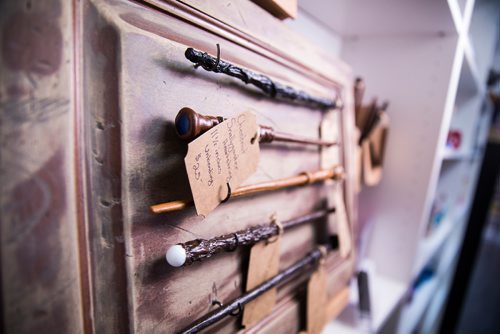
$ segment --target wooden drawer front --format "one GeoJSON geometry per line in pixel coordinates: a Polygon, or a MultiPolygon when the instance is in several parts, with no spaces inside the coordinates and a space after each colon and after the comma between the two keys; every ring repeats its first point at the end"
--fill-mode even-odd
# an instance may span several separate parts
{"type": "MultiPolygon", "coordinates": [[[[329,74],[307,71],[306,65],[295,71],[293,62],[280,56],[272,57],[270,51],[249,42],[243,48],[240,38],[218,28],[211,29],[196,23],[200,16],[187,20],[192,11],[189,7],[175,3],[164,2],[160,9],[125,1],[86,1],[81,8],[82,20],[81,28],[83,64],[80,71],[83,83],[82,98],[83,137],[86,145],[87,193],[90,198],[88,227],[91,276],[90,283],[94,313],[94,329],[109,331],[122,329],[127,326],[136,333],[171,333],[180,330],[201,316],[213,310],[212,301],[216,299],[225,303],[243,294],[249,250],[240,250],[183,268],[170,268],[163,257],[169,245],[197,238],[208,238],[268,221],[274,212],[282,220],[308,213],[321,205],[333,185],[320,184],[232,200],[218,208],[205,219],[197,216],[194,209],[158,215],[150,213],[149,205],[178,199],[191,198],[184,162],[187,145],[175,136],[173,121],[181,107],[190,107],[201,113],[229,117],[248,110],[254,111],[260,124],[270,125],[278,130],[313,137],[319,137],[319,126],[325,112],[282,101],[275,101],[254,88],[227,76],[197,69],[183,56],[187,46],[215,54],[215,45],[220,43],[222,59],[267,75],[317,96],[330,97],[338,89],[347,99],[342,122],[349,122],[351,78],[349,72],[339,65],[338,78],[328,78],[329,74]]],[[[317,148],[299,148],[293,145],[273,144],[261,147],[261,156],[258,170],[245,184],[251,184],[320,169],[320,154],[317,148]]],[[[302,257],[315,245],[316,236],[314,227],[307,224],[284,234],[282,245],[280,268],[285,268],[302,257]]],[[[337,254],[329,262],[329,270],[333,273],[329,282],[329,293],[332,297],[344,286],[351,272],[353,256],[343,260],[337,254]]],[[[300,309],[294,299],[295,310],[279,313],[295,329],[300,328],[300,309]]],[[[215,326],[218,333],[235,332],[239,323],[237,318],[229,317],[215,326]]],[[[278,298],[283,305],[290,304],[294,284],[279,289],[278,298]]],[[[350,173],[347,168],[346,196],[350,216],[354,221],[350,173]]],[[[349,144],[350,134],[340,122],[338,131],[343,134],[343,143],[349,144]]],[[[341,149],[339,160],[349,165],[350,157],[341,149]]]]}

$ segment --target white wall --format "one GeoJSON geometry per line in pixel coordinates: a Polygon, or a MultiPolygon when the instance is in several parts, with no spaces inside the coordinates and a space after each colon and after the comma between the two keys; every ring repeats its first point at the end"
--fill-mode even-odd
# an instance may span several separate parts
{"type": "Polygon", "coordinates": [[[342,41],[341,37],[330,28],[323,24],[312,16],[299,5],[299,9],[297,19],[293,20],[288,18],[284,23],[296,32],[303,36],[323,50],[328,54],[336,57],[340,56],[342,41]]]}

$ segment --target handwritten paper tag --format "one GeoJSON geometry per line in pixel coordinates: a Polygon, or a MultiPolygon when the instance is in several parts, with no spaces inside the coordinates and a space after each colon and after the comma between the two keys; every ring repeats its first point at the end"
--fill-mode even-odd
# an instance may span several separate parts
{"type": "Polygon", "coordinates": [[[339,239],[339,248],[341,256],[345,258],[350,252],[352,248],[352,237],[351,233],[345,204],[341,185],[336,185],[334,192],[334,199],[336,211],[335,214],[337,225],[337,231],[339,239]]]}
{"type": "Polygon", "coordinates": [[[258,126],[255,115],[250,112],[245,112],[227,120],[214,127],[193,141],[189,143],[185,163],[197,214],[205,216],[216,208],[228,195],[228,183],[232,190],[236,189],[241,183],[256,171],[259,160],[258,126]]]}
{"type": "MultiPolygon", "coordinates": [[[[246,292],[254,288],[278,274],[280,254],[280,245],[281,235],[276,235],[271,242],[262,241],[254,245],[251,250],[248,271],[246,292]]],[[[247,329],[269,314],[270,314],[276,303],[277,291],[273,288],[249,303],[245,306],[242,323],[247,329]]]]}
{"type": "Polygon", "coordinates": [[[307,327],[307,334],[319,334],[322,330],[326,322],[327,288],[327,283],[325,267],[322,259],[315,272],[313,272],[308,282],[307,289],[307,319],[306,323],[307,327]]]}

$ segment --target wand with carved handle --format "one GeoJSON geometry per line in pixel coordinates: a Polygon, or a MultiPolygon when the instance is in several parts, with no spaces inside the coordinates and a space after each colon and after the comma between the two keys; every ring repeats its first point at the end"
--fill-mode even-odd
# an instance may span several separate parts
{"type": "MultiPolygon", "coordinates": [[[[190,108],[185,107],[180,110],[175,119],[175,124],[177,133],[180,138],[187,141],[191,141],[225,120],[223,117],[219,116],[201,115],[190,108]]],[[[336,145],[339,143],[332,141],[325,141],[320,139],[310,138],[300,136],[276,131],[270,126],[259,125],[259,141],[262,143],[270,143],[274,141],[289,142],[294,143],[323,146],[329,146],[336,145]]]]}
{"type": "MultiPolygon", "coordinates": [[[[315,171],[316,172],[304,172],[292,177],[275,180],[246,186],[242,186],[230,192],[228,197],[232,198],[249,195],[262,192],[278,190],[280,189],[297,186],[301,186],[331,179],[336,180],[342,180],[345,174],[342,166],[337,166],[331,169],[315,171]]],[[[150,207],[153,213],[162,213],[181,210],[193,206],[194,204],[192,200],[179,200],[175,201],[169,202],[154,205],[150,207]]]]}
{"type": "Polygon", "coordinates": [[[230,252],[241,246],[248,246],[253,245],[263,240],[267,240],[274,236],[280,234],[282,229],[286,230],[299,225],[325,217],[334,212],[335,208],[321,210],[285,221],[279,224],[274,222],[266,224],[249,227],[243,230],[209,239],[196,239],[174,245],[170,247],[166,253],[166,260],[171,266],[178,267],[191,264],[198,261],[202,261],[222,252],[230,252]]]}
{"type": "Polygon", "coordinates": [[[335,96],[334,99],[327,99],[310,95],[305,92],[283,84],[276,81],[262,74],[256,73],[248,69],[242,68],[220,59],[220,49],[217,43],[217,57],[213,57],[206,53],[192,48],[187,48],[185,52],[185,57],[195,64],[195,68],[201,66],[204,70],[212,72],[225,74],[242,80],[245,84],[249,84],[258,88],[271,97],[276,98],[276,97],[293,101],[324,110],[334,108],[341,109],[343,104],[337,89],[333,91],[335,96]]]}
{"type": "Polygon", "coordinates": [[[312,273],[315,267],[322,259],[326,259],[329,253],[335,249],[331,245],[328,244],[320,246],[275,276],[233,300],[197,320],[179,333],[186,334],[197,333],[209,327],[230,315],[235,315],[235,312],[241,312],[248,303],[257,298],[274,287],[282,285],[289,282],[293,279],[297,282],[301,282],[307,279],[312,273]]]}

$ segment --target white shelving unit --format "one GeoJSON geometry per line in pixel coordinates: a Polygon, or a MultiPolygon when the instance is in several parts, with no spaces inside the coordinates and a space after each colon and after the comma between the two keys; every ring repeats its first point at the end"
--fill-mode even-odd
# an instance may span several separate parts
{"type": "MultiPolygon", "coordinates": [[[[291,24],[292,28],[301,31],[319,44],[333,45],[337,55],[351,65],[355,74],[363,77],[367,86],[366,99],[376,96],[391,102],[388,111],[391,121],[382,182],[376,187],[363,189],[359,201],[359,220],[373,226],[363,259],[373,263],[372,294],[372,318],[384,321],[372,321],[371,331],[379,331],[385,320],[391,317],[398,305],[403,305],[398,330],[402,334],[420,330],[435,331],[448,291],[470,206],[482,155],[480,147],[485,142],[489,113],[484,108],[486,79],[498,38],[498,17],[500,2],[493,0],[377,0],[373,1],[351,0],[307,0],[299,3],[299,17],[306,16],[309,24],[291,24]],[[415,289],[410,303],[405,297],[423,269],[431,265],[436,273],[430,280],[415,289]],[[460,131],[461,138],[458,150],[447,146],[449,130],[460,131]],[[317,32],[320,28],[327,32],[328,38],[320,40],[317,32]],[[391,303],[378,303],[385,296],[391,296],[391,303]]],[[[326,328],[325,332],[359,332],[359,323],[344,314],[326,328]]]]}
{"type": "Polygon", "coordinates": [[[390,315],[392,311],[400,301],[402,295],[406,291],[407,287],[400,282],[391,279],[385,276],[378,275],[373,272],[370,277],[370,290],[373,291],[371,295],[372,307],[371,321],[368,323],[362,321],[359,316],[359,312],[357,307],[358,301],[355,281],[351,287],[351,299],[350,304],[343,312],[336,321],[329,323],[324,330],[324,333],[358,333],[371,330],[367,326],[374,328],[380,328],[390,315]]]}

